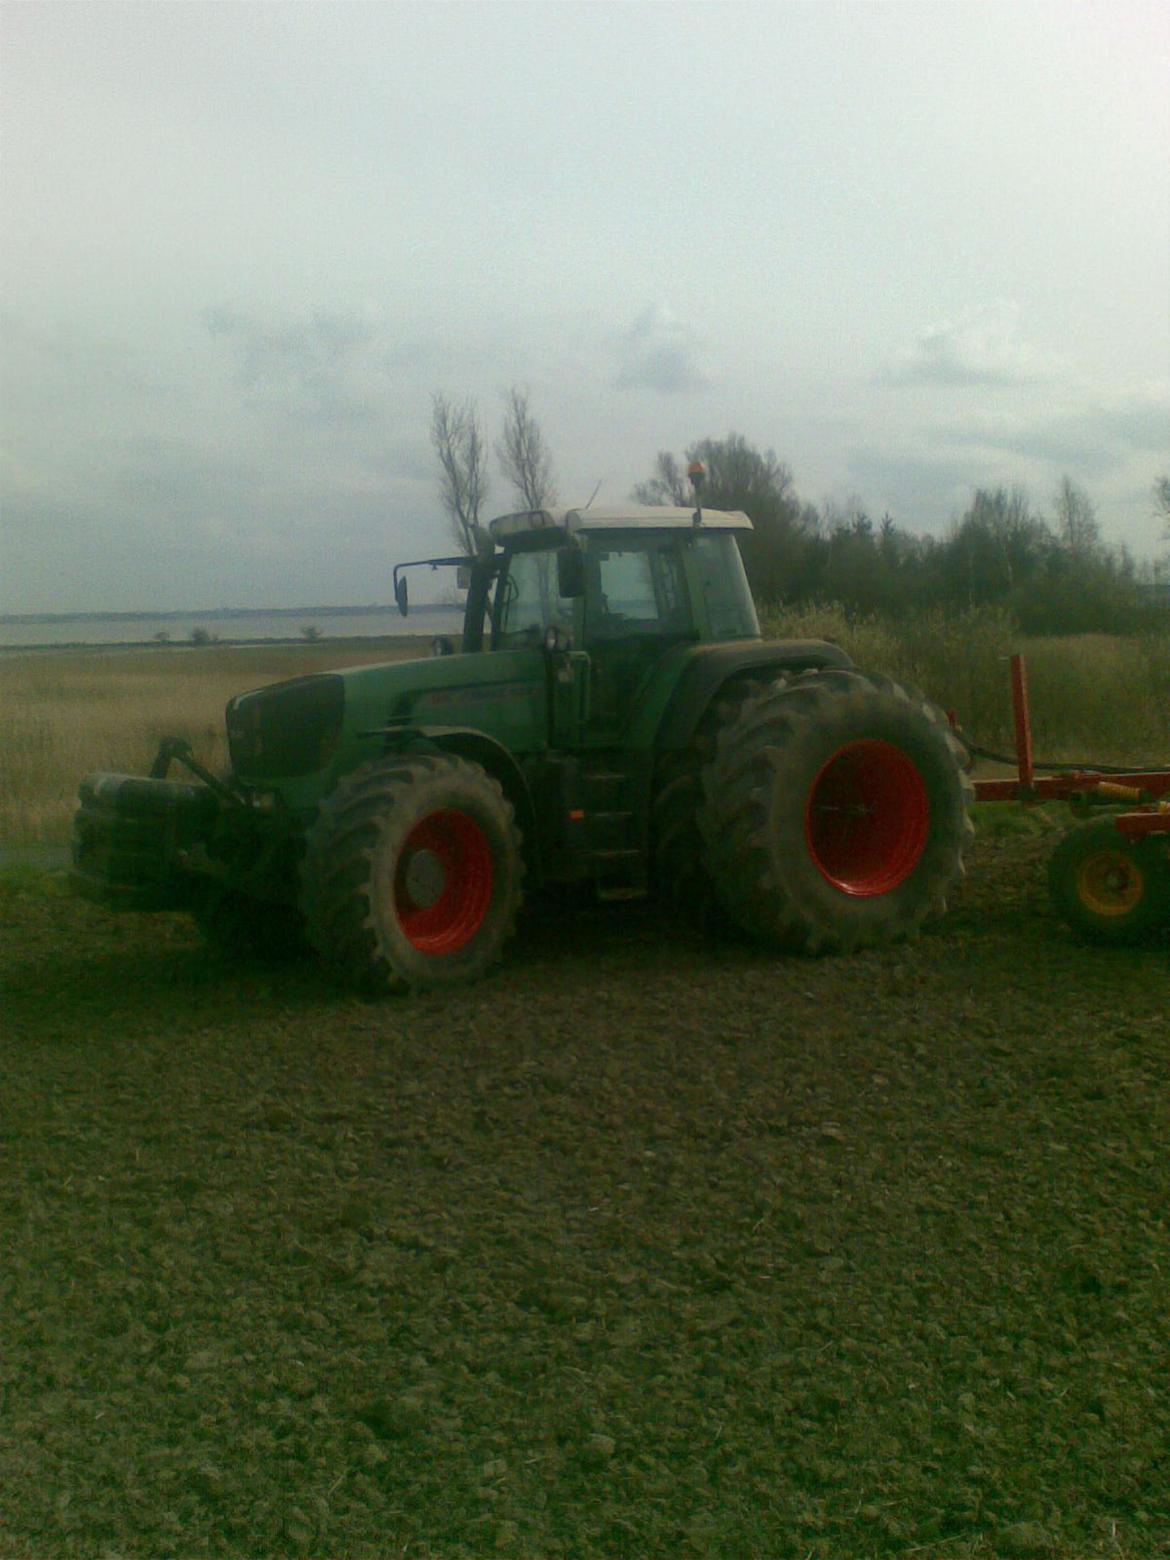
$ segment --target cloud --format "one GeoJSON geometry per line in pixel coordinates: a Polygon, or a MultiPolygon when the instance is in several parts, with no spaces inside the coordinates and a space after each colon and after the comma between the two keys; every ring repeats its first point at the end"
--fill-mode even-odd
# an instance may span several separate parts
{"type": "Polygon", "coordinates": [[[391,387],[391,370],[395,356],[376,320],[358,313],[317,311],[302,319],[275,320],[223,305],[204,310],[202,320],[210,337],[225,342],[232,352],[237,383],[257,405],[275,401],[284,410],[299,410],[311,419],[331,423],[367,420],[376,415],[391,387]]]}
{"type": "Polygon", "coordinates": [[[1017,311],[1012,305],[996,305],[928,330],[887,364],[878,375],[878,383],[890,386],[1010,387],[1033,384],[1051,377],[1059,368],[1058,360],[1030,344],[1021,333],[1017,311]]]}
{"type": "Polygon", "coordinates": [[[1102,396],[1089,390],[1054,409],[1048,404],[1031,412],[973,414],[960,421],[937,425],[931,435],[933,443],[954,449],[961,447],[1009,453],[1087,474],[1099,474],[1117,469],[1134,457],[1153,457],[1163,463],[1170,461],[1170,384],[1156,384],[1102,396]]]}
{"type": "Polygon", "coordinates": [[[616,385],[620,388],[650,389],[666,395],[701,389],[710,382],[704,367],[701,345],[696,333],[662,306],[658,304],[647,306],[621,341],[616,385]]]}
{"type": "Polygon", "coordinates": [[[1143,551],[1154,544],[1156,535],[1148,495],[1155,476],[1170,467],[1170,383],[1105,387],[1097,381],[1068,382],[1058,403],[1048,393],[1020,392],[1006,408],[995,400],[957,416],[937,413],[910,427],[899,417],[880,440],[850,438],[844,454],[851,482],[864,494],[872,511],[888,507],[900,522],[918,530],[934,531],[965,507],[974,487],[1021,485],[1044,501],[1063,474],[1088,484],[1114,535],[1143,551]]]}
{"type": "Polygon", "coordinates": [[[846,461],[850,478],[865,496],[870,513],[890,512],[900,524],[921,533],[937,534],[951,517],[962,508],[974,488],[989,481],[987,466],[975,455],[931,455],[909,448],[855,450],[846,461]]]}

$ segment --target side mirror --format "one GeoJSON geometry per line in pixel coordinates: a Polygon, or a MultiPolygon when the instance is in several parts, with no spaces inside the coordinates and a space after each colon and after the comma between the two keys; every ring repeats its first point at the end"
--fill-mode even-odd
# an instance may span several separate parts
{"type": "Polygon", "coordinates": [[[394,593],[399,612],[404,617],[408,615],[408,583],[405,575],[401,575],[394,581],[394,593]]]}
{"type": "Polygon", "coordinates": [[[585,596],[585,556],[577,546],[566,546],[558,549],[556,554],[558,594],[564,599],[574,599],[585,596]]]}
{"type": "Polygon", "coordinates": [[[472,573],[470,565],[458,565],[456,572],[456,587],[461,590],[465,590],[470,589],[472,573]]]}

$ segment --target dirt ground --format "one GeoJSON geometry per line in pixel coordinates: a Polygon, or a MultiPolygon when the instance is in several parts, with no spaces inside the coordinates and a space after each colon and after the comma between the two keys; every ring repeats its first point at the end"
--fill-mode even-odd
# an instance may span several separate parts
{"type": "Polygon", "coordinates": [[[337,993],[311,964],[278,971],[225,965],[176,917],[118,919],[72,900],[45,875],[0,879],[0,1241],[0,1554],[16,1557],[556,1557],[1165,1556],[1170,1544],[1170,942],[1111,952],[1077,946],[1047,908],[1042,879],[1051,837],[981,838],[951,915],[913,946],[838,960],[776,959],[734,942],[707,943],[644,906],[530,912],[499,972],[457,995],[368,1003],[337,993]]]}

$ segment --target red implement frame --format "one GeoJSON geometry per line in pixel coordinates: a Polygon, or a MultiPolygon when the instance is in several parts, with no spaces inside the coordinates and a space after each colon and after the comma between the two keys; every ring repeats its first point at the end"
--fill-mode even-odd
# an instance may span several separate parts
{"type": "Polygon", "coordinates": [[[1091,770],[1071,770],[1041,777],[1035,775],[1025,662],[1022,655],[1011,656],[1011,677],[1018,774],[1015,779],[986,779],[973,782],[978,801],[1039,801],[1058,800],[1074,803],[1113,805],[1131,803],[1140,810],[1120,814],[1114,817],[1115,826],[1130,838],[1170,832],[1170,774],[1170,770],[1139,771],[1107,774],[1091,770]]]}

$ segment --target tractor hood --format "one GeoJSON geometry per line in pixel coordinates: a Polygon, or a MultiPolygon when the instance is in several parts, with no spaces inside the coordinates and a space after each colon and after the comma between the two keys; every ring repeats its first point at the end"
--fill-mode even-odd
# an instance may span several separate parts
{"type": "Polygon", "coordinates": [[[283,782],[317,777],[317,786],[383,750],[394,729],[415,726],[483,726],[489,716],[492,734],[511,748],[530,751],[547,745],[546,660],[542,650],[532,649],[435,657],[358,667],[288,681],[237,696],[227,705],[226,724],[234,774],[241,781],[262,788],[280,788],[283,782]]]}

